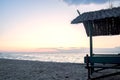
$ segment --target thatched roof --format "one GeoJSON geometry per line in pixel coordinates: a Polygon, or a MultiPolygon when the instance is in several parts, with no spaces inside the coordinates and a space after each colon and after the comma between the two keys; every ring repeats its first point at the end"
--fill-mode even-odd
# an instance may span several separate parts
{"type": "Polygon", "coordinates": [[[80,15],[71,22],[72,24],[83,23],[86,30],[87,35],[89,36],[89,27],[92,27],[93,30],[92,31],[93,36],[106,35],[116,35],[120,34],[120,7],[116,7],[118,8],[107,9],[91,12],[87,12],[80,15]]]}

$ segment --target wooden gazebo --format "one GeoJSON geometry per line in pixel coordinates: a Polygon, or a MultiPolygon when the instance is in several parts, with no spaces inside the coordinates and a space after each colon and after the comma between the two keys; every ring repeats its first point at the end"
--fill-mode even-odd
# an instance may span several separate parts
{"type": "MultiPolygon", "coordinates": [[[[98,11],[88,12],[81,14],[71,22],[72,24],[83,23],[86,31],[87,36],[90,37],[90,53],[89,57],[88,55],[84,58],[84,62],[87,64],[86,67],[88,70],[88,79],[90,79],[93,72],[95,72],[95,69],[101,68],[103,68],[99,70],[101,70],[110,68],[119,69],[120,69],[120,54],[93,54],[92,38],[94,36],[100,36],[115,35],[119,35],[120,33],[120,7],[115,7],[117,8],[107,9],[100,10],[98,11]],[[99,64],[114,64],[114,66],[105,66],[105,65],[103,66],[95,65],[96,63],[99,64]]],[[[97,71],[99,71],[98,69],[97,71]]]]}

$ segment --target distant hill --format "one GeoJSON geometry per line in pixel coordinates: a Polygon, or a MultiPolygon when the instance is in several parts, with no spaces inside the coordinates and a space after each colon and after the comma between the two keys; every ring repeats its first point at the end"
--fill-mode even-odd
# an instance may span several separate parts
{"type": "MultiPolygon", "coordinates": [[[[51,53],[49,52],[54,53],[89,53],[89,48],[78,48],[72,47],[74,48],[63,49],[65,48],[53,48],[41,49],[43,50],[39,49],[38,52],[41,51],[39,52],[46,53],[51,53]],[[45,50],[46,50],[46,51],[45,52],[45,50]],[[48,50],[48,51],[47,52],[47,50],[48,50]],[[42,51],[43,51],[44,52],[42,52],[42,51]]],[[[113,48],[95,48],[93,49],[93,53],[120,53],[120,47],[117,47],[113,48]]]]}

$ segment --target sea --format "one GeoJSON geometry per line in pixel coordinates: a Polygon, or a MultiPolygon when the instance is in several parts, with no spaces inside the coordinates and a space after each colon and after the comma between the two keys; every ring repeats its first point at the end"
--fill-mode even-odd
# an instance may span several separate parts
{"type": "Polygon", "coordinates": [[[55,62],[70,63],[84,63],[84,56],[88,53],[48,53],[34,52],[0,52],[0,58],[4,59],[8,59],[23,60],[38,61],[51,62],[55,62]]]}

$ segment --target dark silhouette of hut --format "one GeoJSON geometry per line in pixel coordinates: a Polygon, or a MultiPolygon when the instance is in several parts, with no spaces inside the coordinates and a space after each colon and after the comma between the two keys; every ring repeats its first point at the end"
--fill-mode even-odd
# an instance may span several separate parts
{"type": "MultiPolygon", "coordinates": [[[[116,8],[109,9],[105,9],[97,11],[82,13],[84,14],[79,14],[79,16],[77,17],[71,22],[72,24],[83,23],[86,31],[87,36],[90,37],[90,56],[87,55],[84,59],[84,62],[87,64],[86,67],[88,70],[88,79],[90,79],[93,72],[95,72],[95,69],[102,68],[102,69],[97,70],[97,71],[110,68],[119,69],[120,69],[120,55],[118,54],[93,54],[92,38],[94,36],[100,36],[115,35],[119,35],[120,33],[120,7],[116,7],[116,8]],[[95,65],[95,63],[99,64],[103,63],[101,64],[114,64],[114,66],[105,66],[105,65],[103,66],[95,65]]],[[[120,73],[120,72],[118,73],[119,75],[120,73]]],[[[115,74],[117,74],[116,72],[115,74]]]]}

